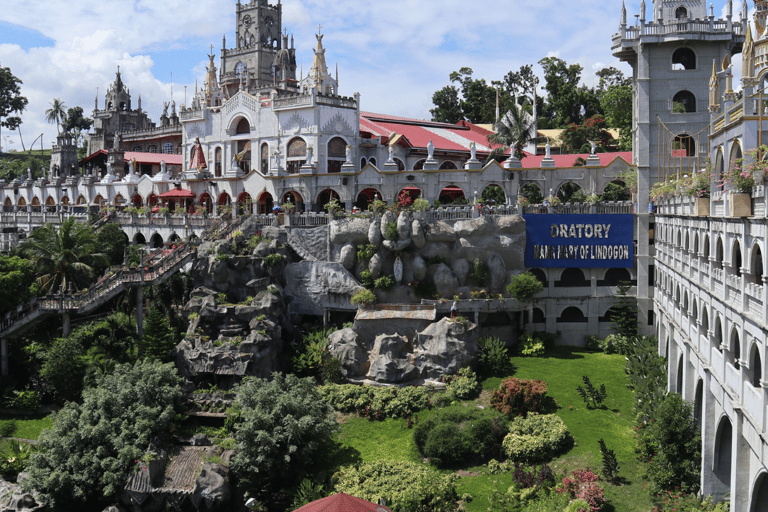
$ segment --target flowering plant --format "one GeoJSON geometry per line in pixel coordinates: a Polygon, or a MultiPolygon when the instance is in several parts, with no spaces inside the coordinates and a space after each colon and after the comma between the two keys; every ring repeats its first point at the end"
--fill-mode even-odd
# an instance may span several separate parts
{"type": "Polygon", "coordinates": [[[530,205],[530,200],[525,196],[518,196],[517,200],[517,204],[521,207],[526,207],[530,205]]]}
{"type": "Polygon", "coordinates": [[[743,158],[732,163],[729,169],[722,174],[722,178],[718,181],[718,186],[724,189],[727,184],[733,191],[744,193],[749,193],[755,184],[752,164],[744,166],[743,158]]]}
{"type": "Polygon", "coordinates": [[[711,176],[709,168],[704,168],[698,171],[693,171],[692,176],[686,180],[685,187],[689,196],[693,196],[699,198],[710,198],[710,180],[711,176]]]}

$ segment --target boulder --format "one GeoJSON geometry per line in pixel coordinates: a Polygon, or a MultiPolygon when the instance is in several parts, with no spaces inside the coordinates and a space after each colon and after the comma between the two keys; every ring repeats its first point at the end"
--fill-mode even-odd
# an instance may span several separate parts
{"type": "Polygon", "coordinates": [[[459,258],[452,261],[450,266],[457,278],[459,287],[463,287],[466,286],[470,268],[469,262],[463,258],[459,258]]]}
{"type": "Polygon", "coordinates": [[[330,242],[336,245],[353,244],[368,244],[370,223],[368,219],[364,218],[346,218],[332,221],[330,227],[330,242]]]}
{"type": "Polygon", "coordinates": [[[437,257],[446,257],[451,255],[451,249],[448,243],[444,242],[428,242],[420,251],[419,249],[419,254],[426,260],[428,260],[437,257]]]}
{"type": "Polygon", "coordinates": [[[368,264],[368,271],[370,272],[373,279],[378,279],[381,275],[384,261],[384,257],[379,253],[373,255],[368,264]]]}
{"type": "MultiPolygon", "coordinates": [[[[458,286],[458,279],[451,269],[446,265],[441,263],[435,267],[432,279],[437,289],[438,294],[447,297],[452,296],[455,290],[458,286]]],[[[432,273],[432,265],[430,268],[430,273],[432,273]]]]}
{"type": "Polygon", "coordinates": [[[453,322],[446,317],[439,321],[432,324],[417,335],[412,359],[414,364],[418,367],[421,378],[432,379],[438,379],[443,376],[456,373],[459,369],[469,364],[477,355],[477,341],[479,334],[479,328],[470,322],[453,322]]]}
{"type": "Polygon", "coordinates": [[[386,239],[386,235],[387,225],[397,221],[397,218],[394,212],[388,211],[384,213],[381,219],[380,226],[380,231],[383,238],[386,239]]]}
{"type": "Polygon", "coordinates": [[[253,316],[259,316],[261,315],[270,316],[274,318],[281,318],[285,310],[285,305],[282,298],[266,291],[261,291],[254,299],[252,303],[252,310],[253,316]]]}
{"type": "Polygon", "coordinates": [[[481,217],[458,221],[454,225],[454,232],[458,238],[494,235],[497,231],[497,227],[491,216],[483,216],[481,217]]]}
{"type": "Polygon", "coordinates": [[[425,260],[419,255],[415,255],[413,258],[412,263],[413,278],[418,281],[422,281],[426,277],[427,269],[425,260]]]}
{"type": "Polygon", "coordinates": [[[401,251],[411,245],[411,239],[409,238],[402,239],[402,238],[396,241],[390,240],[384,240],[383,245],[385,248],[393,252],[401,251]]]}
{"type": "Polygon", "coordinates": [[[231,492],[230,483],[228,476],[229,471],[227,467],[219,464],[208,463],[204,463],[202,467],[199,475],[196,479],[193,494],[205,499],[206,505],[206,510],[215,510],[222,509],[229,501],[231,492]]]}
{"type": "Polygon", "coordinates": [[[490,273],[490,291],[493,293],[502,293],[506,282],[507,272],[505,263],[503,259],[499,254],[494,252],[490,254],[487,261],[487,265],[490,273]]]}
{"type": "Polygon", "coordinates": [[[407,338],[396,334],[392,335],[383,334],[376,337],[369,357],[370,367],[366,375],[368,379],[383,383],[394,383],[413,380],[418,378],[418,369],[410,363],[409,353],[411,346],[407,338]]]}
{"type": "Polygon", "coordinates": [[[2,510],[21,511],[33,511],[42,507],[38,504],[32,494],[24,493],[19,490],[13,492],[12,496],[11,496],[7,506],[7,507],[2,510]]]}
{"type": "Polygon", "coordinates": [[[406,211],[402,211],[399,215],[397,221],[397,227],[399,239],[402,240],[410,237],[411,233],[411,219],[410,214],[406,211]]]}
{"type": "Polygon", "coordinates": [[[346,243],[342,248],[340,252],[339,263],[343,266],[348,270],[352,270],[355,266],[356,254],[356,247],[350,243],[346,243]]]}
{"type": "Polygon", "coordinates": [[[454,242],[456,239],[456,235],[451,225],[442,221],[437,221],[439,222],[427,223],[423,226],[426,242],[454,242]]]}
{"type": "Polygon", "coordinates": [[[411,227],[411,237],[415,248],[419,249],[423,248],[426,242],[426,238],[423,229],[419,220],[414,220],[411,227]]]}
{"type": "Polygon", "coordinates": [[[383,239],[379,223],[374,220],[374,221],[370,223],[368,233],[368,243],[379,249],[383,239]]]}
{"type": "Polygon", "coordinates": [[[265,240],[260,242],[253,250],[252,255],[259,258],[263,258],[267,256],[271,253],[270,242],[265,240]]]}
{"type": "Polygon", "coordinates": [[[329,341],[328,350],[331,355],[338,358],[342,364],[342,370],[346,378],[366,375],[369,365],[367,360],[367,356],[360,344],[357,333],[351,327],[333,332],[329,337],[329,341]]]}
{"type": "Polygon", "coordinates": [[[510,216],[502,216],[496,218],[496,223],[498,227],[498,231],[510,235],[521,235],[525,234],[526,226],[525,221],[521,215],[512,215],[510,216]]]}

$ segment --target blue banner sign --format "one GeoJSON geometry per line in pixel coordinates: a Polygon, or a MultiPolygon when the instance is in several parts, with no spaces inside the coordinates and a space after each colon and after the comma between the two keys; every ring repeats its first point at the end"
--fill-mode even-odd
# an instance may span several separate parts
{"type": "Polygon", "coordinates": [[[525,215],[527,238],[525,257],[525,265],[529,268],[630,268],[634,266],[633,227],[634,216],[630,214],[532,214],[525,215]]]}

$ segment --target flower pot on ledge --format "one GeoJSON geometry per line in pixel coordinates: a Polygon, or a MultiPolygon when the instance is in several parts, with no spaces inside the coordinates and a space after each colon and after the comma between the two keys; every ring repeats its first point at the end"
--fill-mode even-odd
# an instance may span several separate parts
{"type": "Polygon", "coordinates": [[[751,194],[747,193],[732,193],[730,196],[730,217],[748,217],[752,215],[751,206],[751,194]]]}
{"type": "Polygon", "coordinates": [[[700,198],[696,197],[695,200],[695,215],[701,217],[705,217],[710,215],[710,198],[700,198]]]}

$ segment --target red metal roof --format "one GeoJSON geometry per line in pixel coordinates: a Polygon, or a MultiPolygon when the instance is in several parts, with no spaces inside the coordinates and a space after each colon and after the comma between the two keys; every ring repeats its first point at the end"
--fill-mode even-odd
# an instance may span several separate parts
{"type": "Polygon", "coordinates": [[[391,512],[391,509],[384,506],[378,505],[362,499],[342,493],[337,494],[312,502],[297,509],[293,512],[391,512]]]}
{"type": "Polygon", "coordinates": [[[190,190],[182,189],[172,189],[168,191],[157,196],[164,199],[175,198],[195,198],[196,194],[190,190]]]}
{"type": "MultiPolygon", "coordinates": [[[[571,154],[567,155],[552,155],[551,157],[554,161],[556,168],[572,168],[579,157],[585,160],[589,159],[590,154],[571,154]]],[[[607,166],[615,160],[620,159],[624,160],[630,166],[632,162],[632,151],[628,152],[597,153],[601,166],[607,166]]],[[[527,169],[532,168],[540,168],[542,160],[546,157],[543,155],[529,155],[522,159],[522,167],[527,169]]]]}
{"type": "MultiPolygon", "coordinates": [[[[161,161],[165,161],[167,165],[183,165],[183,155],[177,154],[151,153],[124,151],[124,161],[129,162],[134,159],[140,164],[155,164],[159,165],[161,161]]],[[[100,150],[79,161],[80,166],[84,164],[101,155],[108,156],[108,150],[100,150]]]]}

